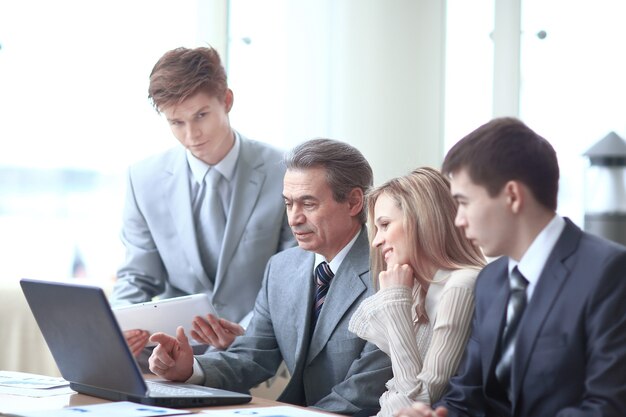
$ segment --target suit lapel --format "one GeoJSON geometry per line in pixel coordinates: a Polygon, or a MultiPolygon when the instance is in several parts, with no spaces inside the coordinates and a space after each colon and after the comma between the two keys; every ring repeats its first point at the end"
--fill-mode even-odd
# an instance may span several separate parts
{"type": "Polygon", "coordinates": [[[367,234],[363,228],[359,236],[334,277],[319,317],[317,325],[311,338],[310,346],[307,358],[307,364],[311,362],[321,351],[327,343],[331,335],[348,310],[369,286],[365,280],[369,279],[369,264],[367,234]]]}
{"type": "Polygon", "coordinates": [[[481,344],[484,348],[482,350],[483,382],[486,387],[489,379],[493,376],[493,371],[497,358],[498,350],[504,325],[509,294],[508,277],[508,257],[502,257],[501,259],[494,261],[493,269],[494,279],[496,284],[490,297],[490,305],[482,318],[483,322],[479,327],[481,344]]]}
{"type": "Polygon", "coordinates": [[[258,200],[266,174],[259,168],[263,166],[263,161],[258,159],[251,148],[251,144],[244,138],[240,136],[241,143],[240,154],[238,158],[232,193],[232,198],[228,215],[222,248],[219,258],[218,267],[216,274],[216,287],[219,287],[221,281],[230,262],[252,212],[258,200]]]}
{"type": "Polygon", "coordinates": [[[181,148],[166,169],[166,183],[164,189],[164,196],[163,200],[167,202],[168,207],[179,236],[181,249],[186,255],[195,275],[207,290],[212,290],[213,286],[207,277],[201,262],[200,256],[197,245],[193,244],[197,240],[191,204],[192,198],[190,194],[188,171],[188,167],[185,150],[181,148]]]}
{"type": "Polygon", "coordinates": [[[565,261],[576,249],[582,234],[581,230],[566,218],[566,225],[545,265],[524,315],[520,324],[519,333],[516,338],[515,354],[512,369],[512,388],[516,398],[518,397],[527,368],[539,333],[551,309],[570,273],[570,269],[565,265],[565,261]]]}
{"type": "MultiPolygon", "coordinates": [[[[291,303],[288,316],[288,320],[293,320],[293,323],[300,324],[296,326],[297,330],[295,343],[293,347],[295,354],[295,367],[293,373],[295,375],[302,371],[305,364],[305,359],[309,350],[311,313],[313,306],[314,285],[313,272],[315,256],[310,252],[302,251],[303,256],[299,256],[295,261],[297,262],[294,277],[299,277],[297,284],[289,287],[290,291],[286,294],[286,298],[296,298],[302,301],[291,303]]],[[[296,381],[300,380],[292,376],[292,380],[296,381]]]]}

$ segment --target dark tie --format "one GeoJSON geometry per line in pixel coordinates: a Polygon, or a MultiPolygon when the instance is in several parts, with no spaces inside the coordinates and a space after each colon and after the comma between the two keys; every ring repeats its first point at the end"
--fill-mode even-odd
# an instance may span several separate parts
{"type": "Polygon", "coordinates": [[[527,298],[526,290],[528,282],[520,272],[516,266],[512,271],[509,277],[510,283],[510,294],[507,309],[506,322],[501,341],[501,356],[495,370],[496,376],[499,381],[505,389],[511,401],[512,398],[511,387],[511,369],[514,352],[514,347],[518,326],[526,306],[527,298]]]}
{"type": "Polygon", "coordinates": [[[315,270],[316,290],[311,329],[314,329],[328,291],[332,279],[334,275],[327,262],[323,261],[317,266],[315,270]]]}

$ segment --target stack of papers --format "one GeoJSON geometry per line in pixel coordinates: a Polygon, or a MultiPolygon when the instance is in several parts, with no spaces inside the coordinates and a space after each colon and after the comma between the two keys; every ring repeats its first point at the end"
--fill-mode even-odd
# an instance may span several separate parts
{"type": "Polygon", "coordinates": [[[62,378],[51,377],[40,375],[20,372],[6,371],[0,371],[0,394],[6,394],[36,397],[43,397],[73,393],[74,391],[69,388],[69,383],[62,378]]]}
{"type": "Polygon", "coordinates": [[[168,416],[190,414],[190,411],[158,407],[148,406],[131,402],[124,401],[122,402],[115,402],[84,406],[70,407],[52,410],[44,410],[21,412],[14,414],[6,414],[7,416],[20,417],[67,417],[79,415],[89,417],[116,417],[114,416],[134,417],[168,416]]]}

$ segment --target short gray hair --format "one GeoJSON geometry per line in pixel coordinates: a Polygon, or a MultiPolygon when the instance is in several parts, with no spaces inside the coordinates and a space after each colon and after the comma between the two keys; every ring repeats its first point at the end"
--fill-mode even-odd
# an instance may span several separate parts
{"type": "MultiPolygon", "coordinates": [[[[307,141],[297,146],[290,152],[285,155],[284,160],[285,165],[288,170],[300,170],[320,167],[326,169],[326,179],[333,193],[334,200],[338,202],[345,202],[353,188],[360,188],[365,196],[373,183],[373,172],[368,162],[359,150],[346,143],[330,139],[316,138],[307,141]]],[[[363,208],[359,215],[359,219],[362,225],[366,222],[367,215],[366,202],[364,201],[363,208]]]]}

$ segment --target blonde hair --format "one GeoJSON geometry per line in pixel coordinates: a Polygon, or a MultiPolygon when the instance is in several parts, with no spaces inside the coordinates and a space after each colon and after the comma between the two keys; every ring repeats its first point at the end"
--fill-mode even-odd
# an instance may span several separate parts
{"type": "MultiPolygon", "coordinates": [[[[432,268],[451,270],[465,268],[481,268],[486,262],[481,250],[465,237],[463,231],[455,226],[454,222],[458,205],[451,195],[449,181],[436,169],[425,167],[416,169],[407,175],[393,179],[373,189],[367,194],[368,214],[368,226],[370,242],[375,238],[376,232],[374,209],[377,199],[383,194],[389,197],[395,202],[402,212],[404,229],[411,254],[409,261],[419,283],[431,282],[432,268]]],[[[380,249],[370,246],[371,273],[375,284],[377,284],[379,273],[387,268],[380,249]]]]}

